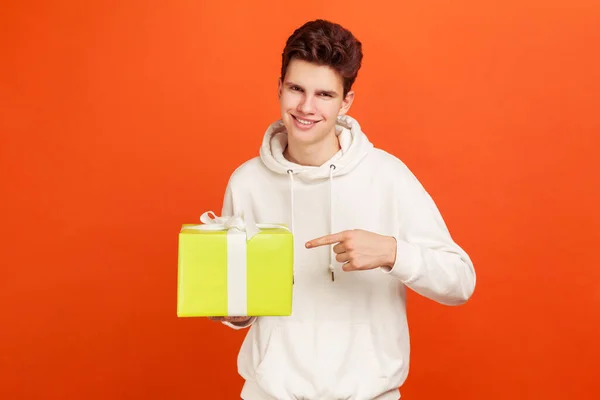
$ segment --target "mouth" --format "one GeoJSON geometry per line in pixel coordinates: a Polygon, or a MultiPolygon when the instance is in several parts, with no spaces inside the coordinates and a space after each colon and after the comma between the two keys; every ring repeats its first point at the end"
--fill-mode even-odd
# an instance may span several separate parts
{"type": "Polygon", "coordinates": [[[307,128],[312,126],[321,121],[317,120],[312,120],[300,118],[292,114],[291,115],[296,122],[302,126],[307,128]]]}

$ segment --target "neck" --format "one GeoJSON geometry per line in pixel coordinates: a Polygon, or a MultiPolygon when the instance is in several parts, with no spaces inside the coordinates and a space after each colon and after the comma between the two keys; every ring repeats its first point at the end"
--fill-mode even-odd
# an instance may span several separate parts
{"type": "Polygon", "coordinates": [[[339,140],[335,134],[330,134],[322,142],[314,143],[308,145],[296,143],[288,137],[288,144],[283,154],[283,156],[289,161],[304,166],[320,166],[333,157],[333,155],[340,150],[339,140]]]}

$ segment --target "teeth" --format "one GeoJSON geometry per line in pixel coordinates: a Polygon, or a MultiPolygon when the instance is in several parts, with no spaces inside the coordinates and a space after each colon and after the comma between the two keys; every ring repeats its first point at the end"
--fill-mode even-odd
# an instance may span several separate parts
{"type": "Polygon", "coordinates": [[[296,117],[297,121],[304,125],[309,125],[314,124],[314,121],[310,121],[304,120],[301,119],[296,117]]]}

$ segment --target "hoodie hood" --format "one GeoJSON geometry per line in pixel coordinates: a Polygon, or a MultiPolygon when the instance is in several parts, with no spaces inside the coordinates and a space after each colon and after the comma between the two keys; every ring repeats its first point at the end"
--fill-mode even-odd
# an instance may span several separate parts
{"type": "Polygon", "coordinates": [[[357,166],[373,147],[367,137],[362,131],[358,122],[350,116],[345,115],[337,118],[336,127],[336,132],[341,148],[333,157],[321,166],[304,166],[291,162],[284,157],[283,153],[287,146],[288,140],[287,131],[282,120],[278,120],[269,126],[264,136],[260,152],[260,158],[267,168],[276,173],[283,174],[292,173],[304,181],[310,181],[326,179],[330,178],[332,164],[336,176],[347,174],[357,166]]]}

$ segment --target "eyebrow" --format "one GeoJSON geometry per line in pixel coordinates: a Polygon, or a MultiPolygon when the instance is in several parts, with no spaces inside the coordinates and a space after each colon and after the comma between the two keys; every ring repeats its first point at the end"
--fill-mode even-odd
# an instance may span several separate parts
{"type": "MultiPolygon", "coordinates": [[[[335,97],[339,94],[335,91],[329,90],[322,90],[318,89],[317,92],[329,95],[330,96],[335,97]]],[[[289,81],[285,84],[289,87],[295,86],[301,88],[302,90],[306,90],[300,85],[289,81]]]]}

